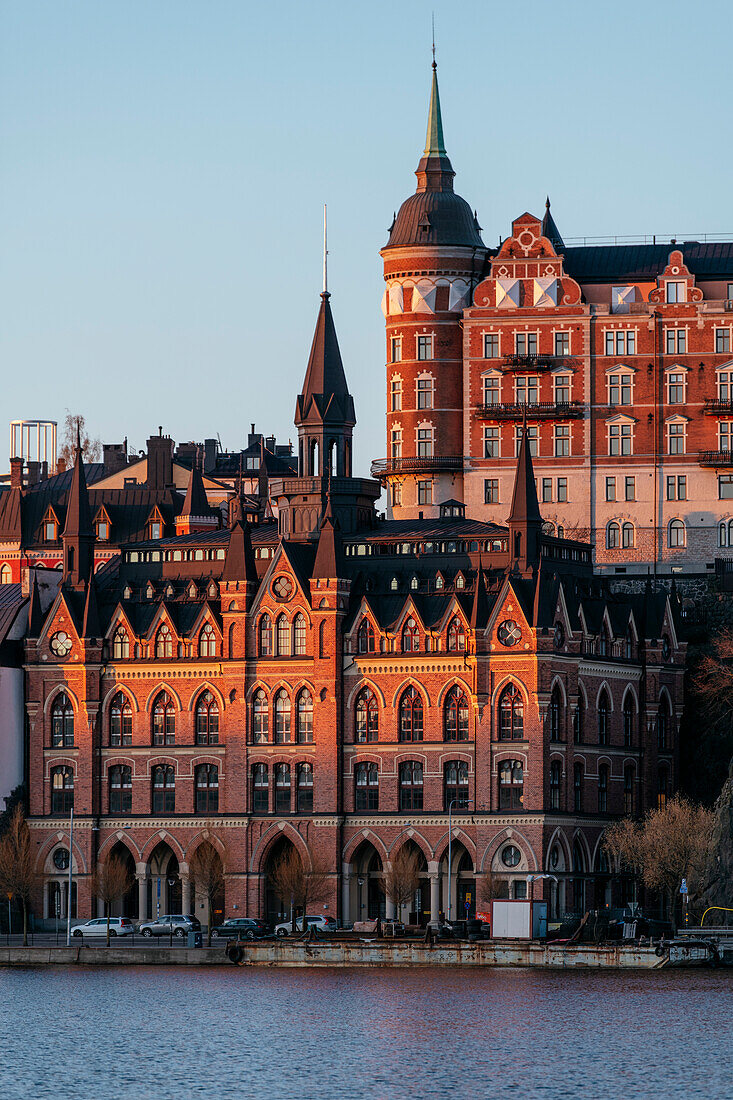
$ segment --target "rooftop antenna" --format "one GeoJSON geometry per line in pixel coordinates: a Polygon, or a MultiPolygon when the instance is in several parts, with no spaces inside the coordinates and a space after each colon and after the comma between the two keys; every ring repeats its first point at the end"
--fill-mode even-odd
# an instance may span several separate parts
{"type": "Polygon", "coordinates": [[[327,242],[327,206],[324,202],[323,213],[323,293],[328,295],[327,276],[327,259],[328,255],[327,242]]]}

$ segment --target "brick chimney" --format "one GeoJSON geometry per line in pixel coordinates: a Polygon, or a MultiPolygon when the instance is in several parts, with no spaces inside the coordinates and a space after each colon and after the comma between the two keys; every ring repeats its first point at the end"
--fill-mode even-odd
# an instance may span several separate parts
{"type": "Polygon", "coordinates": [[[147,440],[147,486],[152,489],[163,489],[172,484],[173,478],[172,464],[174,444],[171,438],[162,434],[162,428],[160,428],[158,436],[153,436],[147,440]]]}
{"type": "Polygon", "coordinates": [[[11,488],[23,489],[23,459],[20,457],[12,457],[10,460],[10,478],[11,488]]]}
{"type": "Polygon", "coordinates": [[[62,474],[66,472],[66,459],[62,458],[58,458],[57,463],[56,470],[57,474],[62,474]]]}

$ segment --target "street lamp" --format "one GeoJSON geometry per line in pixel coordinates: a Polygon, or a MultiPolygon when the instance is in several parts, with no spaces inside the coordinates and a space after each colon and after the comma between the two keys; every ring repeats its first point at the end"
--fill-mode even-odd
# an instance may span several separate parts
{"type": "Polygon", "coordinates": [[[450,801],[448,809],[449,819],[448,846],[448,922],[451,923],[452,905],[452,886],[451,879],[452,857],[452,807],[458,803],[466,807],[473,804],[474,799],[455,798],[450,801]]]}
{"type": "Polygon", "coordinates": [[[533,901],[532,895],[533,893],[532,888],[532,884],[535,880],[544,879],[550,879],[557,884],[558,880],[555,875],[548,873],[539,873],[535,874],[531,874],[527,876],[527,881],[529,897],[528,900],[533,901]]]}
{"type": "Polygon", "coordinates": [[[362,919],[363,902],[362,901],[362,888],[364,883],[364,879],[362,876],[358,876],[357,881],[359,889],[359,921],[363,920],[362,919]]]}

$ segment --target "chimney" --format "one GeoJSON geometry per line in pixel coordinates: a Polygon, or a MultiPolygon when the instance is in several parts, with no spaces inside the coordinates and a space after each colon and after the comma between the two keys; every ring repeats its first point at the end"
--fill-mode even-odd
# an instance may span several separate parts
{"type": "Polygon", "coordinates": [[[103,463],[106,475],[114,474],[127,467],[127,448],[125,443],[121,444],[105,444],[103,448],[103,463]]]}
{"type": "Polygon", "coordinates": [[[10,459],[10,480],[11,488],[23,489],[23,459],[20,457],[14,457],[10,459]]]}
{"type": "Polygon", "coordinates": [[[173,480],[172,466],[173,442],[170,437],[159,434],[148,439],[147,444],[147,484],[150,489],[161,490],[172,484],[173,480]]]}
{"type": "Polygon", "coordinates": [[[218,440],[210,438],[204,440],[204,463],[203,467],[205,474],[215,470],[218,448],[218,440]]]}
{"type": "Polygon", "coordinates": [[[62,458],[58,458],[57,463],[56,470],[57,474],[62,474],[66,472],[66,459],[62,458]]]}

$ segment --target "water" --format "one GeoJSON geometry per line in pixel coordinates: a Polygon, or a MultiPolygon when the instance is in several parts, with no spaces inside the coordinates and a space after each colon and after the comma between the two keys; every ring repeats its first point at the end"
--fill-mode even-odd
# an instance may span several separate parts
{"type": "Polygon", "coordinates": [[[674,1096],[723,1100],[733,1097],[733,972],[556,972],[532,970],[279,970],[220,968],[60,968],[0,969],[0,1097],[4,1100],[186,1100],[199,1097],[276,1100],[429,1100],[452,1097],[462,1100],[556,1100],[568,1098],[643,1100],[674,1096]]]}

